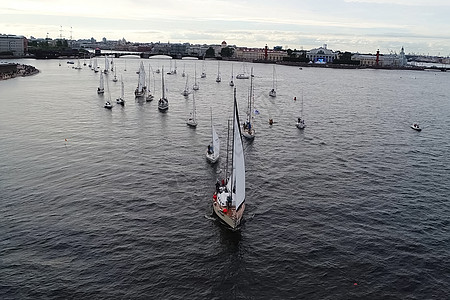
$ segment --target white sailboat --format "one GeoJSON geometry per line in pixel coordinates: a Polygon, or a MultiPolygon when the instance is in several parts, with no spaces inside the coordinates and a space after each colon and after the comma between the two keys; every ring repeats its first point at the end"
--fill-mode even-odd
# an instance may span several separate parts
{"type": "Polygon", "coordinates": [[[111,59],[111,72],[115,71],[114,70],[114,55],[111,59]]]}
{"type": "Polygon", "coordinates": [[[234,79],[233,72],[233,66],[232,64],[231,75],[231,79],[229,85],[233,87],[234,85],[233,77],[234,79]]]}
{"type": "Polygon", "coordinates": [[[276,97],[276,81],[275,64],[273,67],[273,85],[271,91],[269,92],[269,96],[274,97],[276,97]]]}
{"type": "Polygon", "coordinates": [[[146,100],[148,102],[152,101],[154,98],[153,93],[152,95],[150,87],[151,85],[151,75],[152,71],[150,63],[149,65],[148,80],[147,90],[146,88],[147,93],[146,100]]]}
{"type": "Polygon", "coordinates": [[[236,78],[237,79],[249,79],[249,76],[247,72],[245,63],[243,61],[242,72],[237,75],[236,78]]]}
{"type": "Polygon", "coordinates": [[[162,77],[162,95],[159,101],[158,102],[158,108],[160,111],[164,111],[168,110],[169,105],[168,104],[168,100],[165,95],[164,75],[164,68],[162,68],[162,73],[161,71],[162,77]]]}
{"type": "Polygon", "coordinates": [[[99,72],[98,68],[99,70],[97,58],[95,58],[94,61],[93,69],[95,73],[99,72]]]}
{"type": "Polygon", "coordinates": [[[104,74],[100,73],[100,79],[99,86],[97,90],[97,93],[100,94],[104,94],[104,82],[103,75],[104,74]]]}
{"type": "Polygon", "coordinates": [[[143,65],[143,63],[141,60],[140,67],[138,73],[139,73],[138,78],[138,85],[136,89],[135,90],[135,97],[138,98],[143,97],[145,94],[146,88],[145,84],[146,82],[146,78],[145,69],[143,65]]]}
{"type": "Polygon", "coordinates": [[[74,69],[80,70],[81,69],[82,69],[80,61],[80,60],[78,57],[77,65],[74,69]]]}
{"type": "Polygon", "coordinates": [[[108,74],[109,68],[109,62],[107,57],[105,54],[105,66],[104,73],[107,74],[108,74]]]}
{"type": "Polygon", "coordinates": [[[220,151],[220,140],[218,135],[214,128],[212,116],[212,108],[211,110],[211,129],[212,139],[211,144],[208,145],[206,152],[206,158],[210,163],[214,164],[219,159],[220,151]]]}
{"type": "Polygon", "coordinates": [[[302,94],[302,99],[301,104],[300,117],[297,118],[296,127],[301,130],[303,130],[306,126],[305,122],[303,118],[303,92],[302,94]]]}
{"type": "Polygon", "coordinates": [[[194,75],[194,79],[193,90],[199,90],[199,86],[196,79],[196,66],[195,68],[194,75]]]}
{"type": "Polygon", "coordinates": [[[109,87],[109,85],[108,81],[106,81],[107,91],[107,101],[105,103],[104,107],[108,109],[112,109],[113,105],[112,107],[111,99],[111,95],[109,87]]]}
{"type": "Polygon", "coordinates": [[[254,109],[253,105],[254,99],[253,84],[253,80],[254,76],[253,73],[253,69],[252,67],[250,78],[251,78],[249,95],[248,100],[248,104],[247,117],[246,122],[243,123],[243,128],[242,133],[245,138],[250,139],[254,139],[255,135],[255,133],[253,121],[253,109],[254,109]]]}
{"type": "Polygon", "coordinates": [[[205,63],[204,57],[203,56],[202,69],[201,78],[206,78],[205,63]]]}
{"type": "Polygon", "coordinates": [[[185,77],[186,76],[185,71],[185,65],[184,63],[183,68],[182,77],[185,77]]]}
{"type": "Polygon", "coordinates": [[[186,76],[185,88],[184,89],[182,93],[183,96],[187,97],[189,94],[190,93],[188,83],[188,76],[186,76]]]}
{"type": "Polygon", "coordinates": [[[117,103],[123,105],[125,104],[124,95],[124,83],[121,75],[121,96],[118,98],[116,100],[117,103]]]}
{"type": "MultiPolygon", "coordinates": [[[[213,196],[213,210],[220,220],[232,229],[237,229],[241,222],[245,208],[245,163],[242,140],[240,131],[238,110],[236,98],[236,89],[234,92],[234,110],[232,132],[233,130],[232,139],[231,154],[232,168],[230,176],[222,185],[217,181],[216,190],[213,196]]],[[[227,171],[224,177],[228,176],[227,171]]]]}
{"type": "Polygon", "coordinates": [[[119,81],[118,80],[116,74],[116,69],[114,66],[114,77],[112,81],[115,82],[119,81]]]}
{"type": "Polygon", "coordinates": [[[217,83],[221,82],[220,67],[220,62],[218,62],[218,70],[216,80],[217,83]]]}
{"type": "Polygon", "coordinates": [[[186,123],[191,127],[196,127],[198,123],[197,124],[196,113],[195,98],[195,94],[193,94],[193,109],[188,118],[186,123]]]}

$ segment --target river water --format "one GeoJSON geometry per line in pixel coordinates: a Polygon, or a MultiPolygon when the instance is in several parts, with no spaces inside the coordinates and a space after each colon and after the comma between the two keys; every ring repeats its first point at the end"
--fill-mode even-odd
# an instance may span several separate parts
{"type": "MultiPolygon", "coordinates": [[[[102,106],[109,95],[97,96],[99,75],[85,67],[75,70],[63,60],[17,60],[37,67],[41,72],[36,76],[0,81],[0,299],[446,299],[450,293],[450,140],[449,136],[450,120],[449,73],[397,70],[346,70],[276,66],[277,98],[267,96],[272,84],[272,65],[246,64],[247,69],[254,68],[255,107],[259,112],[253,125],[258,135],[252,143],[244,142],[246,162],[246,207],[243,223],[239,231],[228,230],[213,217],[211,207],[215,181],[222,178],[225,166],[225,152],[216,167],[207,163],[203,155],[210,140],[211,108],[214,122],[222,141],[222,150],[226,148],[227,122],[232,113],[233,89],[228,85],[232,67],[235,75],[240,72],[243,63],[205,61],[206,78],[197,80],[201,89],[195,92],[199,126],[194,130],[184,123],[192,107],[192,94],[187,98],[180,95],[186,83],[181,74],[185,69],[192,87],[195,68],[201,74],[202,61],[177,61],[178,74],[165,76],[170,111],[161,114],[156,106],[162,90],[159,75],[150,81],[156,100],[152,102],[135,101],[133,92],[137,84],[139,59],[114,59],[118,77],[124,79],[126,104],[107,110],[102,106]],[[302,132],[294,126],[301,109],[302,97],[306,129],[302,132]],[[420,133],[410,128],[411,123],[419,123],[423,129],[420,133]],[[214,82],[219,68],[223,82],[214,82]],[[269,127],[269,117],[276,123],[269,127]]],[[[235,80],[241,120],[246,110],[249,80],[235,80]]],[[[120,94],[120,82],[113,83],[110,73],[106,78],[113,102],[120,94]]],[[[146,59],[144,65],[154,68],[170,68],[169,61],[146,59]]]]}

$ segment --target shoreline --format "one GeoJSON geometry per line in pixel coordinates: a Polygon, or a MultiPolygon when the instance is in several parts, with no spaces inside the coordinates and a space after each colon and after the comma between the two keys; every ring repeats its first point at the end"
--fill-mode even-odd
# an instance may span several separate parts
{"type": "Polygon", "coordinates": [[[38,74],[40,71],[33,66],[29,65],[13,63],[8,63],[10,64],[0,64],[0,81],[5,80],[11,79],[19,77],[23,77],[32,76],[38,74]]]}

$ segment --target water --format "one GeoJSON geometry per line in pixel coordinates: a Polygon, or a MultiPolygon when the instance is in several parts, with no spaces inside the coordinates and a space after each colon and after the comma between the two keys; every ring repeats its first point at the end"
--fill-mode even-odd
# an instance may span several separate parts
{"type": "MultiPolygon", "coordinates": [[[[255,119],[256,139],[251,143],[245,143],[247,181],[245,221],[237,233],[226,229],[212,216],[211,204],[216,178],[222,178],[225,165],[224,156],[217,166],[210,166],[203,155],[210,140],[210,107],[224,150],[227,120],[232,112],[231,63],[236,74],[241,70],[242,63],[221,62],[222,83],[216,83],[217,62],[206,61],[207,79],[197,79],[201,89],[195,93],[199,124],[196,130],[186,126],[185,121],[192,106],[192,95],[187,99],[181,95],[186,80],[180,76],[184,68],[190,76],[189,83],[192,87],[194,66],[201,74],[202,62],[177,61],[178,75],[166,76],[170,108],[166,114],[157,111],[157,100],[160,96],[160,77],[155,78],[155,101],[147,103],[135,101],[133,92],[137,83],[138,59],[125,60],[116,59],[117,73],[124,78],[126,104],[109,110],[102,108],[106,97],[96,95],[99,75],[87,69],[74,70],[63,61],[20,60],[41,70],[39,75],[0,82],[0,299],[118,299],[446,299],[450,291],[450,216],[450,144],[448,136],[450,106],[448,85],[450,74],[412,71],[342,70],[277,66],[277,98],[268,97],[272,82],[272,65],[248,64],[254,68],[256,107],[260,113],[255,119]],[[300,111],[302,94],[304,101],[303,113],[307,126],[303,132],[294,127],[300,111]],[[422,125],[422,132],[413,131],[409,126],[417,121],[422,125]],[[267,123],[270,117],[276,122],[271,128],[267,123]]],[[[241,116],[245,114],[249,80],[235,80],[241,116]]],[[[120,94],[120,82],[113,83],[111,73],[107,76],[113,102],[120,94]]],[[[162,67],[169,70],[169,61],[145,60],[145,66],[162,67]]]]}

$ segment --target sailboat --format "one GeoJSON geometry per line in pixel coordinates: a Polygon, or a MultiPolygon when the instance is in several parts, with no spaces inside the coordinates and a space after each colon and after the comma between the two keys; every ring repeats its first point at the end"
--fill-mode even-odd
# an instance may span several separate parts
{"type": "Polygon", "coordinates": [[[182,77],[185,77],[186,76],[185,71],[185,65],[184,63],[183,68],[182,77]]]}
{"type": "MultiPolygon", "coordinates": [[[[234,107],[232,132],[232,147],[231,145],[232,152],[231,154],[232,168],[230,176],[225,183],[224,179],[221,185],[218,181],[216,184],[216,190],[213,196],[213,210],[220,220],[232,229],[237,229],[241,222],[245,208],[245,163],[242,140],[240,131],[238,110],[236,98],[236,88],[234,91],[234,107]]],[[[227,161],[227,169],[228,171],[228,159],[227,161]]],[[[227,171],[225,177],[228,176],[227,171]]]]}
{"type": "Polygon", "coordinates": [[[105,66],[104,73],[107,74],[109,70],[109,62],[107,57],[105,54],[105,66]]]}
{"type": "Polygon", "coordinates": [[[218,62],[218,70],[216,80],[217,83],[221,82],[220,69],[220,62],[218,62]]]}
{"type": "Polygon", "coordinates": [[[203,56],[202,70],[201,77],[202,78],[206,78],[205,65],[205,61],[203,56]]]}
{"type": "Polygon", "coordinates": [[[107,101],[105,103],[104,107],[108,109],[112,109],[113,105],[112,107],[111,99],[111,95],[109,87],[108,81],[106,81],[107,91],[107,101]]]}
{"type": "Polygon", "coordinates": [[[206,158],[210,163],[214,164],[219,159],[220,151],[220,140],[218,135],[214,128],[212,116],[212,108],[211,111],[211,129],[212,139],[211,144],[209,144],[207,149],[206,152],[206,158]]]}
{"type": "Polygon", "coordinates": [[[193,90],[199,90],[199,86],[196,79],[196,66],[195,68],[194,77],[194,81],[193,90]]]}
{"type": "Polygon", "coordinates": [[[99,70],[97,58],[95,58],[94,61],[93,69],[95,73],[99,72],[98,68],[99,70]]]}
{"type": "Polygon", "coordinates": [[[193,96],[193,109],[188,118],[186,124],[192,127],[196,127],[198,123],[197,124],[196,114],[195,97],[194,93],[193,96]]]}
{"type": "Polygon", "coordinates": [[[252,67],[250,78],[251,78],[249,95],[248,100],[248,102],[247,119],[245,123],[243,123],[243,128],[242,133],[245,138],[250,139],[254,139],[255,135],[255,131],[253,127],[253,116],[252,118],[253,113],[253,109],[252,105],[254,101],[253,82],[254,75],[253,74],[253,69],[252,67]]]}
{"type": "Polygon", "coordinates": [[[138,81],[138,85],[136,89],[135,90],[135,97],[138,98],[143,97],[145,94],[146,88],[145,84],[146,80],[145,75],[146,77],[145,70],[143,64],[143,62],[141,61],[139,70],[138,81]]]}
{"type": "Polygon", "coordinates": [[[186,80],[185,87],[182,93],[182,95],[186,97],[188,96],[190,92],[189,93],[188,80],[188,76],[186,76],[186,80]]]}
{"type": "Polygon", "coordinates": [[[233,73],[233,66],[232,64],[231,78],[229,85],[233,87],[234,85],[233,76],[234,78],[233,73]]]}
{"type": "Polygon", "coordinates": [[[158,103],[158,108],[160,111],[164,111],[168,110],[168,100],[165,95],[164,75],[164,68],[162,68],[162,73],[161,71],[162,77],[162,95],[158,103]]]}
{"type": "Polygon", "coordinates": [[[150,85],[151,87],[151,78],[150,74],[152,73],[150,64],[149,63],[149,68],[148,83],[147,90],[146,88],[147,92],[146,101],[149,102],[153,100],[154,98],[154,97],[151,92],[150,85]]]}
{"type": "Polygon", "coordinates": [[[121,96],[115,100],[119,104],[124,105],[125,102],[124,97],[124,83],[122,77],[121,75],[121,96]]]}
{"type": "Polygon", "coordinates": [[[114,66],[114,77],[112,81],[115,82],[119,81],[118,80],[116,74],[116,69],[114,66]]]}
{"type": "Polygon", "coordinates": [[[112,57],[111,60],[111,72],[115,71],[114,70],[114,57],[112,57]]]}
{"type": "Polygon", "coordinates": [[[275,66],[273,66],[273,85],[271,91],[269,92],[269,96],[274,97],[276,97],[276,88],[275,84],[276,86],[275,71],[275,66]]]}
{"type": "Polygon", "coordinates": [[[104,94],[104,82],[103,75],[104,74],[100,73],[100,79],[99,86],[97,90],[97,93],[100,94],[104,94]]]}
{"type": "Polygon", "coordinates": [[[242,72],[237,75],[236,78],[237,79],[249,79],[249,76],[246,70],[246,66],[244,62],[243,61],[242,72]]]}
{"type": "Polygon", "coordinates": [[[301,109],[300,113],[300,117],[297,118],[296,127],[299,129],[303,130],[306,126],[305,121],[303,119],[303,95],[302,93],[301,109]]]}
{"type": "Polygon", "coordinates": [[[81,69],[82,69],[80,62],[80,60],[78,57],[77,65],[74,69],[80,70],[81,69]]]}

